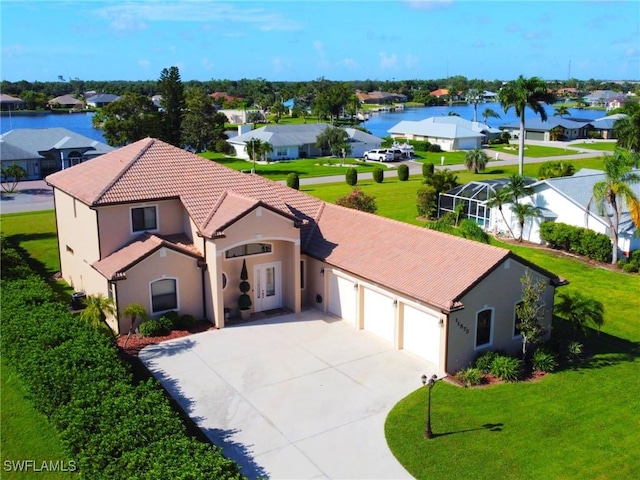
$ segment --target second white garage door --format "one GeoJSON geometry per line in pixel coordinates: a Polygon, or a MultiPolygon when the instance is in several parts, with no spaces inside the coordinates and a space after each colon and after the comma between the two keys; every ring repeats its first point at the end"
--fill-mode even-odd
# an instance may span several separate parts
{"type": "Polygon", "coordinates": [[[351,326],[356,327],[356,306],[357,292],[354,282],[343,277],[330,273],[329,282],[328,312],[341,318],[351,326]]]}
{"type": "Polygon", "coordinates": [[[440,336],[442,330],[439,325],[439,318],[405,304],[404,309],[404,329],[403,348],[408,351],[419,356],[435,365],[439,365],[440,351],[440,336]]]}
{"type": "Polygon", "coordinates": [[[393,299],[376,291],[366,288],[364,290],[364,329],[394,344],[395,332],[395,310],[393,299]]]}

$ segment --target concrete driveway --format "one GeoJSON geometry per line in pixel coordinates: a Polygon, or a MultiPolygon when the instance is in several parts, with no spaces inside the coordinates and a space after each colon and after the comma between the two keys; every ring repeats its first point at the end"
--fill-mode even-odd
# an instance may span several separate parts
{"type": "Polygon", "coordinates": [[[421,386],[420,376],[436,373],[433,365],[405,352],[394,350],[391,345],[364,331],[357,331],[342,321],[315,310],[280,316],[206,332],[148,347],[140,353],[140,359],[204,432],[213,443],[222,447],[225,455],[237,461],[248,478],[295,479],[397,479],[412,478],[396,460],[387,446],[384,434],[384,422],[389,411],[400,399],[421,386]]]}

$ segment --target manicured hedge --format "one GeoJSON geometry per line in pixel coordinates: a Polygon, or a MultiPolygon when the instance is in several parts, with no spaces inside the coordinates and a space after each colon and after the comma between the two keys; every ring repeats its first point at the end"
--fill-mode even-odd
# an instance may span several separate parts
{"type": "Polygon", "coordinates": [[[563,250],[588,257],[603,262],[610,262],[612,253],[612,244],[610,239],[607,235],[595,232],[586,228],[573,226],[562,223],[548,222],[543,222],[540,227],[540,238],[546,242],[550,247],[563,250]]]}
{"type": "Polygon", "coordinates": [[[127,365],[119,358],[117,349],[108,337],[70,313],[44,280],[29,272],[16,249],[5,240],[1,240],[1,247],[3,271],[0,286],[2,340],[1,345],[2,356],[20,375],[36,408],[43,412],[57,429],[84,477],[94,479],[194,479],[199,478],[238,479],[243,478],[236,463],[224,457],[219,448],[189,436],[182,421],[155,380],[135,383],[127,365]]]}

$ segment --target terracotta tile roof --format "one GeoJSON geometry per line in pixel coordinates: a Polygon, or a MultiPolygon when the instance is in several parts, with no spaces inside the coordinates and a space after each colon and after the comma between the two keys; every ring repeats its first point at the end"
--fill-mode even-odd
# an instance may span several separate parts
{"type": "Polygon", "coordinates": [[[444,310],[455,308],[460,298],[467,290],[496,266],[511,255],[508,250],[491,246],[392,220],[326,203],[316,227],[305,245],[307,253],[317,258],[325,259],[328,263],[444,310]]]}
{"type": "Polygon", "coordinates": [[[174,235],[162,237],[148,233],[144,233],[124,247],[110,255],[93,264],[93,267],[106,278],[109,280],[114,280],[125,278],[128,269],[160,248],[165,247],[193,256],[202,257],[202,255],[191,241],[184,235],[174,235]]]}

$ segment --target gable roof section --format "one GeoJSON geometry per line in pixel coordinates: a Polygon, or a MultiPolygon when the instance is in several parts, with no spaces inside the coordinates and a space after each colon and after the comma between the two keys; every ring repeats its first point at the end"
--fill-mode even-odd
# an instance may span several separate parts
{"type": "Polygon", "coordinates": [[[104,93],[100,93],[92,96],[86,99],[87,103],[108,103],[116,101],[120,99],[120,96],[113,94],[104,93]]]}
{"type": "Polygon", "coordinates": [[[42,153],[52,150],[69,150],[74,149],[88,151],[90,155],[102,154],[114,151],[114,148],[106,144],[78,134],[65,128],[50,128],[14,129],[0,135],[0,145],[2,149],[2,159],[7,161],[11,157],[5,157],[5,147],[11,145],[11,149],[7,148],[7,154],[15,156],[14,160],[38,158],[42,157],[42,153]],[[20,158],[16,155],[25,155],[20,158]]]}
{"type": "Polygon", "coordinates": [[[311,144],[315,144],[317,137],[331,125],[323,123],[317,123],[315,124],[287,125],[268,125],[234,137],[228,140],[229,143],[238,144],[244,144],[254,138],[271,143],[273,147],[300,145],[311,144]]]}
{"type": "MultiPolygon", "coordinates": [[[[549,131],[559,126],[568,129],[579,129],[585,127],[590,122],[580,122],[558,117],[548,117],[546,122],[537,117],[536,118],[528,119],[524,128],[528,131],[549,131]]],[[[520,121],[502,125],[499,128],[520,128],[520,121]]]]}
{"type": "Polygon", "coordinates": [[[147,233],[143,233],[126,246],[106,257],[94,263],[92,266],[108,280],[116,280],[126,278],[126,271],[161,248],[165,247],[186,255],[196,258],[202,258],[202,256],[186,236],[181,235],[162,237],[147,233]]]}
{"type": "Polygon", "coordinates": [[[406,134],[417,135],[426,137],[454,139],[463,138],[481,138],[485,135],[473,131],[469,129],[454,123],[441,123],[430,121],[430,119],[419,121],[401,121],[387,131],[392,134],[406,134]]]}
{"type": "Polygon", "coordinates": [[[63,105],[82,105],[83,103],[81,100],[77,99],[71,95],[70,94],[66,94],[54,98],[48,101],[49,104],[53,104],[57,103],[63,105]]]}

